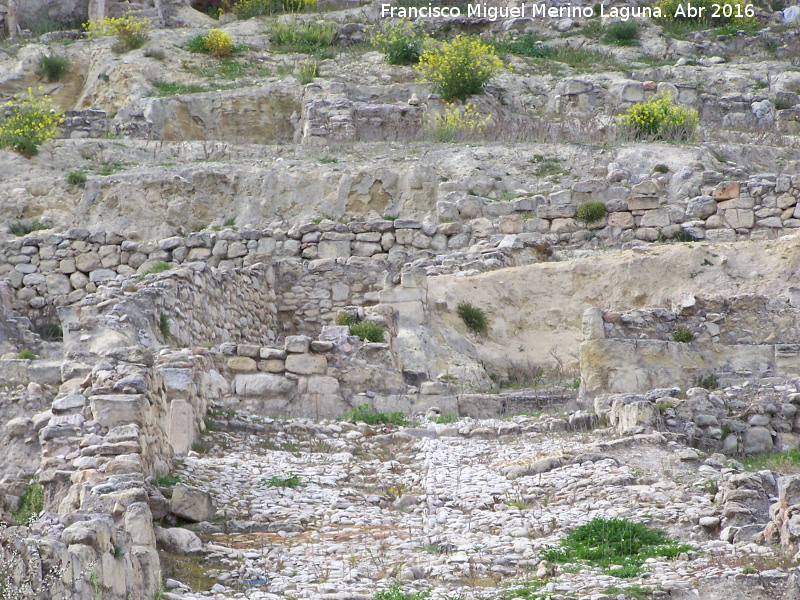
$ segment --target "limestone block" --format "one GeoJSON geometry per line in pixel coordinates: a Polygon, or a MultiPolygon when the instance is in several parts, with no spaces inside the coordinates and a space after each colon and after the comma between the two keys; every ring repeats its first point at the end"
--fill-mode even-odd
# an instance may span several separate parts
{"type": "Polygon", "coordinates": [[[743,440],[743,452],[747,455],[768,453],[774,451],[773,441],[769,429],[761,426],[749,427],[744,433],[743,440]]]}
{"type": "Polygon", "coordinates": [[[293,373],[306,375],[315,374],[320,374],[324,373],[327,367],[327,361],[326,356],[306,354],[291,354],[286,357],[285,366],[286,370],[293,373]]]}
{"type": "Polygon", "coordinates": [[[234,380],[234,387],[236,395],[247,396],[265,396],[270,397],[283,396],[289,393],[295,388],[295,384],[291,381],[282,376],[265,373],[256,373],[258,374],[237,375],[234,380]]]}
{"type": "Polygon", "coordinates": [[[249,357],[237,356],[232,356],[227,361],[227,366],[231,371],[246,372],[253,372],[257,370],[257,365],[256,361],[249,357]]]}
{"type": "Polygon", "coordinates": [[[755,222],[754,218],[754,214],[752,210],[736,209],[729,209],[724,212],[724,217],[728,224],[733,229],[737,229],[744,228],[749,229],[753,227],[755,222]]]}
{"type": "Polygon", "coordinates": [[[614,212],[607,215],[607,222],[609,226],[624,229],[630,229],[634,227],[634,219],[632,213],[628,212],[614,212]]]}
{"type": "Polygon", "coordinates": [[[713,198],[718,201],[731,199],[739,197],[740,192],[739,183],[737,182],[722,182],[717,185],[712,194],[713,198]]]}
{"type": "Polygon", "coordinates": [[[199,488],[186,485],[182,483],[179,483],[174,486],[172,498],[170,504],[170,511],[175,515],[188,521],[198,522],[203,521],[208,521],[213,518],[216,513],[216,507],[210,494],[206,491],[199,488]]]}
{"type": "Polygon", "coordinates": [[[195,440],[195,416],[193,406],[183,399],[176,399],[169,403],[169,442],[176,456],[186,456],[191,448],[195,440]]]}
{"type": "Polygon", "coordinates": [[[149,404],[145,396],[141,394],[120,394],[118,395],[95,395],[90,398],[90,405],[93,417],[103,426],[111,428],[117,425],[133,423],[142,426],[144,422],[145,412],[149,404]]]}

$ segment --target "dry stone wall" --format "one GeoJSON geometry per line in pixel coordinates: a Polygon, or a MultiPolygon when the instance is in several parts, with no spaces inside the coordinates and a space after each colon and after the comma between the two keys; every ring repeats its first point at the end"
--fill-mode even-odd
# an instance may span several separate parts
{"type": "Polygon", "coordinates": [[[798,374],[800,367],[800,346],[797,342],[800,329],[800,304],[796,295],[768,298],[752,295],[729,298],[699,298],[686,294],[676,298],[672,309],[640,309],[622,313],[588,308],[583,317],[584,339],[580,351],[582,393],[590,397],[602,393],[637,393],[647,389],[676,386],[686,388],[699,381],[710,378],[721,384],[736,384],[745,380],[768,381],[772,377],[790,377],[798,374]]]}

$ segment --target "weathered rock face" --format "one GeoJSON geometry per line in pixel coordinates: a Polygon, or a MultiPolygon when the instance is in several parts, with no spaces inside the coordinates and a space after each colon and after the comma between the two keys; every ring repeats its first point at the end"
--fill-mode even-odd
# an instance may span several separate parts
{"type": "Polygon", "coordinates": [[[222,96],[218,93],[151,99],[143,111],[146,119],[151,122],[150,131],[155,138],[168,141],[181,140],[224,140],[237,143],[270,143],[291,142],[299,139],[301,133],[298,116],[302,109],[300,89],[268,84],[259,88],[250,89],[222,96]]]}

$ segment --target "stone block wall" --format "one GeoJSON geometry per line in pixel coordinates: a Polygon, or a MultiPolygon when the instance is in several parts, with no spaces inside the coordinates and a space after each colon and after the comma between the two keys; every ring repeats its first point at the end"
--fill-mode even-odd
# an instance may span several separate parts
{"type": "Polygon", "coordinates": [[[748,380],[757,381],[772,377],[791,377],[800,373],[800,346],[797,342],[800,325],[800,307],[789,297],[769,298],[750,295],[727,299],[683,297],[676,300],[678,310],[674,312],[666,309],[641,309],[621,313],[588,308],[583,317],[584,340],[580,348],[582,394],[590,398],[603,393],[637,393],[654,388],[678,387],[688,388],[707,377],[726,385],[748,380]],[[689,342],[676,342],[673,336],[680,328],[694,335],[689,342]]]}
{"type": "Polygon", "coordinates": [[[109,130],[109,120],[105,112],[101,110],[88,109],[86,110],[74,110],[64,111],[64,120],[57,137],[62,138],[96,138],[103,137],[109,130]]]}

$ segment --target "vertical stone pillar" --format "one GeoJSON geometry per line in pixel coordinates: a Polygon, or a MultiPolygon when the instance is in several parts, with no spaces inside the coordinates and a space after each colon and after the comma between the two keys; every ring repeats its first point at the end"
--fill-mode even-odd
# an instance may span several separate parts
{"type": "Polygon", "coordinates": [[[95,21],[102,20],[107,17],[107,0],[90,0],[88,8],[88,18],[95,21]]]}
{"type": "Polygon", "coordinates": [[[18,9],[17,0],[9,0],[8,5],[8,11],[6,15],[6,22],[8,27],[10,38],[15,38],[18,33],[18,9]]]}

